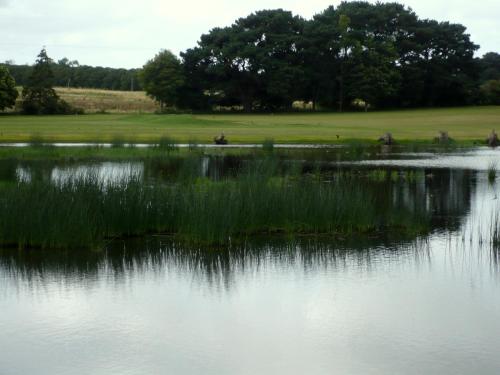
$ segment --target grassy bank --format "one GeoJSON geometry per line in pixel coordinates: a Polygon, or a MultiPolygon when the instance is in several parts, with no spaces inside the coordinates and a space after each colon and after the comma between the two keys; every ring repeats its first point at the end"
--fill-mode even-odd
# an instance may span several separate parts
{"type": "Polygon", "coordinates": [[[180,142],[188,142],[194,140],[201,143],[209,143],[223,130],[231,143],[261,143],[266,139],[272,139],[277,143],[329,143],[374,142],[385,132],[391,132],[396,140],[403,143],[419,143],[432,142],[440,130],[448,131],[450,136],[458,142],[471,144],[478,141],[483,141],[492,129],[500,130],[500,106],[494,107],[478,107],[397,111],[392,112],[313,114],[300,113],[296,114],[258,115],[231,114],[221,115],[165,115],[143,114],[119,114],[71,116],[55,116],[35,117],[15,115],[0,116],[0,142],[27,142],[35,136],[48,142],[111,142],[118,138],[128,142],[137,142],[154,143],[166,135],[180,142]]]}
{"type": "Polygon", "coordinates": [[[201,244],[227,244],[255,234],[283,233],[290,235],[310,235],[351,236],[355,233],[394,230],[404,233],[420,233],[428,227],[429,219],[425,211],[413,210],[393,204],[390,187],[396,182],[385,180],[378,190],[363,184],[353,175],[338,174],[336,178],[324,180],[315,176],[291,172],[284,175],[277,173],[278,163],[272,158],[252,163],[236,177],[216,181],[199,177],[195,170],[199,167],[198,159],[188,160],[175,182],[164,184],[157,182],[144,183],[135,177],[116,184],[106,185],[93,175],[55,182],[41,180],[0,186],[0,246],[59,248],[84,247],[96,248],[103,245],[107,239],[156,233],[169,233],[188,243],[201,244]]]}

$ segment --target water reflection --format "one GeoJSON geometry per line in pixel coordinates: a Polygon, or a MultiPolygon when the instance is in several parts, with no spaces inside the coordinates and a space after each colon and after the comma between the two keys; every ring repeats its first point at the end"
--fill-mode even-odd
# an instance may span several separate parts
{"type": "Polygon", "coordinates": [[[285,269],[298,267],[305,273],[316,272],[320,269],[340,270],[350,267],[370,271],[377,267],[377,263],[408,259],[420,261],[429,261],[429,243],[424,237],[411,240],[402,238],[378,237],[370,237],[366,236],[346,241],[337,241],[321,239],[295,239],[273,238],[253,239],[242,244],[223,248],[192,248],[178,243],[168,237],[152,237],[145,239],[115,241],[101,251],[73,250],[0,250],[0,274],[6,279],[25,282],[30,288],[59,280],[66,283],[91,286],[103,279],[119,283],[129,279],[171,270],[194,277],[201,283],[229,288],[237,278],[247,272],[262,272],[269,267],[277,267],[285,269]]]}
{"type": "MultiPolygon", "coordinates": [[[[353,238],[263,237],[232,244],[230,248],[193,248],[179,243],[170,237],[152,237],[111,242],[102,251],[0,250],[0,373],[17,374],[166,373],[183,374],[285,373],[386,374],[497,374],[500,363],[497,349],[500,344],[500,248],[490,241],[500,212],[499,183],[489,183],[485,171],[462,168],[419,168],[420,177],[409,181],[405,168],[392,164],[388,170],[397,174],[397,181],[390,185],[362,179],[391,204],[413,210],[423,209],[431,214],[432,230],[425,235],[402,238],[388,233],[353,238]]],[[[179,161],[140,162],[140,178],[178,178],[181,170],[215,179],[236,174],[244,162],[241,158],[203,157],[191,166],[178,167],[179,161]]],[[[26,162],[0,163],[0,179],[16,181],[19,167],[30,169],[32,178],[52,179],[54,170],[68,170],[65,165],[53,163],[41,168],[26,162]]],[[[308,160],[306,165],[298,160],[305,173],[315,173],[316,162],[308,160]]],[[[327,160],[323,171],[327,176],[333,160],[327,160]]]]}
{"type": "Polygon", "coordinates": [[[48,165],[44,166],[38,165],[20,165],[16,167],[15,174],[9,176],[13,180],[21,182],[44,181],[50,181],[56,183],[64,183],[73,180],[83,179],[91,175],[95,177],[105,185],[115,183],[119,183],[132,178],[137,179],[142,179],[144,172],[144,165],[140,162],[123,162],[119,163],[115,162],[103,162],[99,163],[89,163],[81,165],[48,165]]]}
{"type": "Polygon", "coordinates": [[[483,147],[470,150],[450,150],[446,152],[437,153],[405,152],[396,152],[382,153],[373,158],[356,162],[361,165],[378,166],[391,166],[421,168],[442,168],[465,169],[481,171],[486,171],[494,163],[499,163],[500,159],[500,150],[483,147]]]}

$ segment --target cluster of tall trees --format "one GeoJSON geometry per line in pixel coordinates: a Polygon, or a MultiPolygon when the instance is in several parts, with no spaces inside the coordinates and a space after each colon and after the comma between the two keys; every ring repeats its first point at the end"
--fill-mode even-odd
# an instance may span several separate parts
{"type": "Polygon", "coordinates": [[[181,60],[168,51],[162,51],[144,66],[142,77],[145,90],[161,103],[182,108],[209,109],[217,106],[242,108],[247,111],[260,110],[288,110],[296,100],[311,103],[313,108],[319,107],[342,110],[355,104],[368,108],[446,106],[474,104],[492,101],[500,70],[499,55],[491,52],[479,60],[473,56],[479,47],[473,43],[462,25],[419,18],[412,10],[398,3],[371,3],[359,1],[341,3],[338,7],[330,7],[308,20],[281,9],[260,11],[235,21],[231,26],[212,29],[208,34],[202,35],[197,46],[182,53],[181,60]]]}
{"type": "MultiPolygon", "coordinates": [[[[64,58],[58,61],[50,61],[51,67],[53,74],[53,84],[58,87],[89,88],[113,90],[134,91],[143,91],[141,83],[138,78],[139,69],[121,69],[102,67],[95,67],[84,65],[80,65],[77,60],[71,62],[68,58],[64,58]]],[[[31,65],[16,65],[11,62],[7,62],[3,64],[8,68],[18,85],[26,85],[35,67],[31,65]]]]}

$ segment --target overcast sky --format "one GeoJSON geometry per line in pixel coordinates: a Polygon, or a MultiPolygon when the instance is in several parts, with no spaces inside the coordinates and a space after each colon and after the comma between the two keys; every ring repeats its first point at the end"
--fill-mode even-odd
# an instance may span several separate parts
{"type": "MultiPolygon", "coordinates": [[[[338,5],[340,1],[324,0],[134,0],[0,0],[0,61],[13,60],[17,63],[32,63],[42,46],[46,46],[50,56],[56,60],[65,56],[82,64],[131,68],[141,66],[161,49],[168,49],[177,53],[195,45],[200,35],[217,26],[228,26],[236,19],[261,9],[283,8],[307,18],[323,10],[330,5],[338,5]]],[[[500,52],[500,0],[403,0],[399,2],[410,6],[420,17],[462,23],[468,28],[474,42],[481,45],[480,54],[490,51],[500,52]]]]}

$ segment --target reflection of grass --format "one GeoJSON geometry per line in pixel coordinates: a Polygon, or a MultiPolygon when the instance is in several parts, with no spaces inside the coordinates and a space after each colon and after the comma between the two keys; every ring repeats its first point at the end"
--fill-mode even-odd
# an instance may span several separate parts
{"type": "Polygon", "coordinates": [[[47,141],[87,142],[92,141],[108,142],[118,135],[122,136],[126,142],[145,142],[156,143],[164,133],[184,144],[191,139],[196,139],[201,143],[213,143],[213,137],[224,131],[230,143],[253,143],[262,144],[264,139],[274,139],[275,143],[351,143],[357,140],[362,143],[374,143],[384,132],[391,132],[398,143],[416,143],[423,142],[432,143],[438,130],[445,128],[458,143],[477,141],[483,142],[489,133],[498,123],[500,116],[500,106],[492,107],[417,110],[364,113],[336,113],[257,115],[233,114],[221,115],[177,115],[123,114],[64,116],[0,116],[0,142],[28,141],[30,134],[38,133],[47,141]]]}
{"type": "Polygon", "coordinates": [[[317,178],[295,174],[278,174],[276,159],[266,159],[250,163],[238,177],[214,181],[198,177],[199,159],[195,157],[185,162],[177,180],[165,186],[159,183],[144,184],[136,178],[114,185],[103,186],[94,175],[55,184],[47,181],[35,181],[2,188],[0,196],[0,244],[9,244],[24,247],[34,246],[51,247],[99,247],[106,238],[142,235],[148,233],[173,233],[186,242],[225,244],[236,238],[265,233],[347,236],[357,233],[393,229],[403,232],[418,233],[427,227],[427,217],[424,213],[403,208],[393,203],[389,189],[391,182],[377,192],[354,178],[335,178],[327,183],[317,178]]]}

